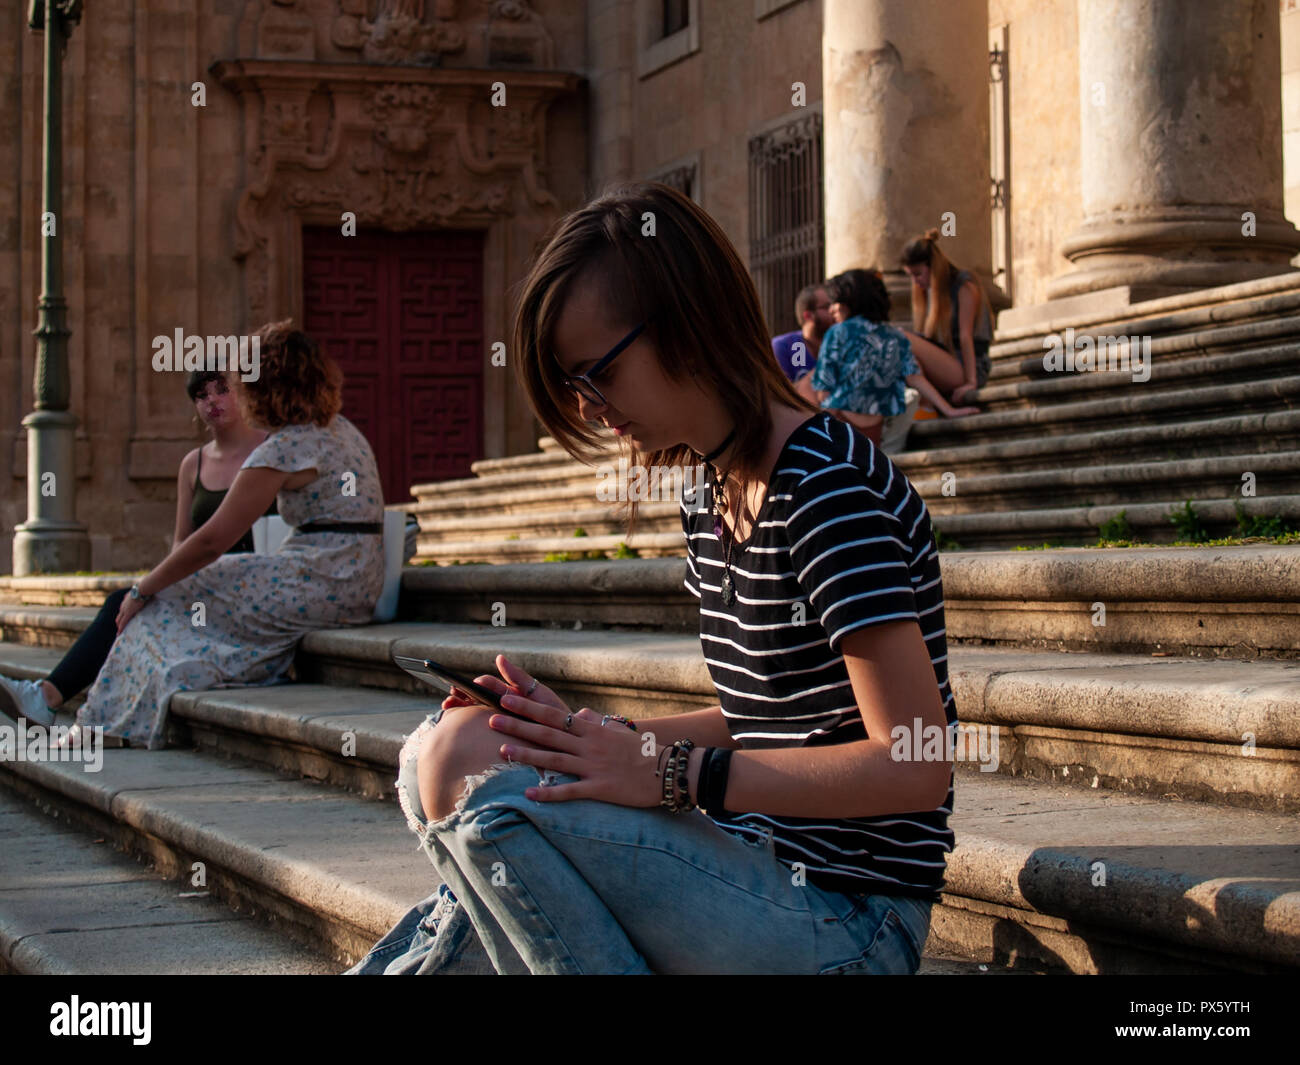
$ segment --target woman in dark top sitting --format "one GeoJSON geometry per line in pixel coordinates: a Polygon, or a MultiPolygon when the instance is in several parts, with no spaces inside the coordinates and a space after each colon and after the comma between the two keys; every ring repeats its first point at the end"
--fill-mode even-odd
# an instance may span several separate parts
{"type": "Polygon", "coordinates": [[[912,330],[903,330],[926,378],[956,405],[968,403],[971,395],[985,384],[991,370],[990,348],[992,329],[989,301],[976,275],[953,264],[938,247],[939,230],[933,228],[905,245],[901,254],[901,264],[911,279],[912,330]]]}
{"type": "MultiPolygon", "coordinates": [[[[210,431],[212,439],[186,454],[179,468],[173,549],[215,514],[247,456],[266,439],[267,432],[248,426],[224,373],[213,371],[190,372],[185,388],[195,408],[196,420],[210,431]]],[[[8,695],[18,713],[44,726],[54,722],[54,711],[93,683],[117,635],[116,620],[127,589],[110,593],[96,617],[47,678],[40,681],[17,681],[0,676],[0,694],[8,695]]],[[[252,552],[253,546],[251,530],[226,553],[252,552]]]]}

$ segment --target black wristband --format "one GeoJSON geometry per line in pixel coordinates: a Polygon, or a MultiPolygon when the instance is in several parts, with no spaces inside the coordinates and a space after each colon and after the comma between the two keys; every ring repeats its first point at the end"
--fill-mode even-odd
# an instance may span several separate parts
{"type": "Polygon", "coordinates": [[[705,790],[703,772],[700,786],[698,787],[699,805],[712,812],[723,813],[731,759],[734,752],[731,748],[710,748],[708,752],[704,772],[707,772],[708,788],[705,790]]]}
{"type": "Polygon", "coordinates": [[[699,778],[697,782],[697,805],[702,809],[708,810],[707,800],[710,793],[710,774],[712,762],[712,756],[716,748],[712,747],[705,747],[701,761],[699,778]]]}

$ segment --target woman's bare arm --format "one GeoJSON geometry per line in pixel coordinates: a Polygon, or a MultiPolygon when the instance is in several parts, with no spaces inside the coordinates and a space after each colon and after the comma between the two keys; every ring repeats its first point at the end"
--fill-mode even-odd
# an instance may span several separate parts
{"type": "Polygon", "coordinates": [[[641,735],[653,734],[656,745],[661,747],[677,741],[689,739],[699,748],[711,746],[739,749],[740,745],[731,735],[720,706],[665,717],[647,718],[635,722],[641,735]]]}
{"type": "Polygon", "coordinates": [[[244,469],[239,472],[225,498],[212,518],[189,536],[156,567],[140,581],[138,586],[142,595],[149,596],[190,575],[217,559],[238,541],[268,508],[280,490],[285,484],[305,483],[304,476],[309,474],[308,481],[315,478],[316,470],[289,472],[262,467],[244,469]]]}
{"type": "Polygon", "coordinates": [[[196,448],[187,454],[181,462],[178,474],[177,495],[177,503],[172,550],[178,546],[194,531],[190,512],[192,507],[199,453],[200,449],[196,448]]]}
{"type": "MultiPolygon", "coordinates": [[[[738,752],[732,759],[724,805],[727,810],[804,817],[865,817],[935,809],[945,799],[952,763],[945,757],[932,761],[896,761],[890,755],[896,739],[890,735],[900,726],[908,731],[938,727],[946,737],[946,720],[927,646],[915,620],[901,620],[863,628],[844,637],[844,658],[869,739],[834,746],[787,748],[738,752]]],[[[696,801],[701,752],[694,751],[690,760],[691,795],[696,801]]]]}

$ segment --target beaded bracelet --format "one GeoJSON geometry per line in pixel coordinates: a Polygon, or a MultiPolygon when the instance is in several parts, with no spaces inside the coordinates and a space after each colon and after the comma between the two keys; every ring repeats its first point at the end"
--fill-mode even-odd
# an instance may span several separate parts
{"type": "Polygon", "coordinates": [[[695,747],[694,742],[688,739],[675,742],[672,746],[665,773],[662,805],[673,813],[688,812],[696,807],[689,799],[688,777],[689,753],[695,747]]]}
{"type": "Polygon", "coordinates": [[[689,751],[695,746],[689,741],[684,741],[680,754],[678,767],[677,790],[675,795],[676,805],[676,812],[688,812],[695,809],[696,804],[691,801],[689,795],[689,779],[688,775],[689,759],[689,751]]]}
{"type": "Polygon", "coordinates": [[[676,753],[676,746],[670,745],[664,748],[667,753],[667,764],[662,774],[662,796],[661,805],[671,810],[672,806],[672,781],[674,777],[676,753]]]}

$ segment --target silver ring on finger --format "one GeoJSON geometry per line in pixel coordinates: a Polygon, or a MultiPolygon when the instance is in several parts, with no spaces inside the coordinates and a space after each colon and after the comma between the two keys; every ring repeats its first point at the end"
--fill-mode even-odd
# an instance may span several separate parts
{"type": "Polygon", "coordinates": [[[526,697],[530,697],[538,685],[539,682],[537,678],[534,678],[530,686],[527,690],[525,694],[526,697]]]}
{"type": "Polygon", "coordinates": [[[565,730],[571,730],[572,723],[574,719],[574,714],[571,712],[569,712],[566,718],[564,726],[565,730]]]}

